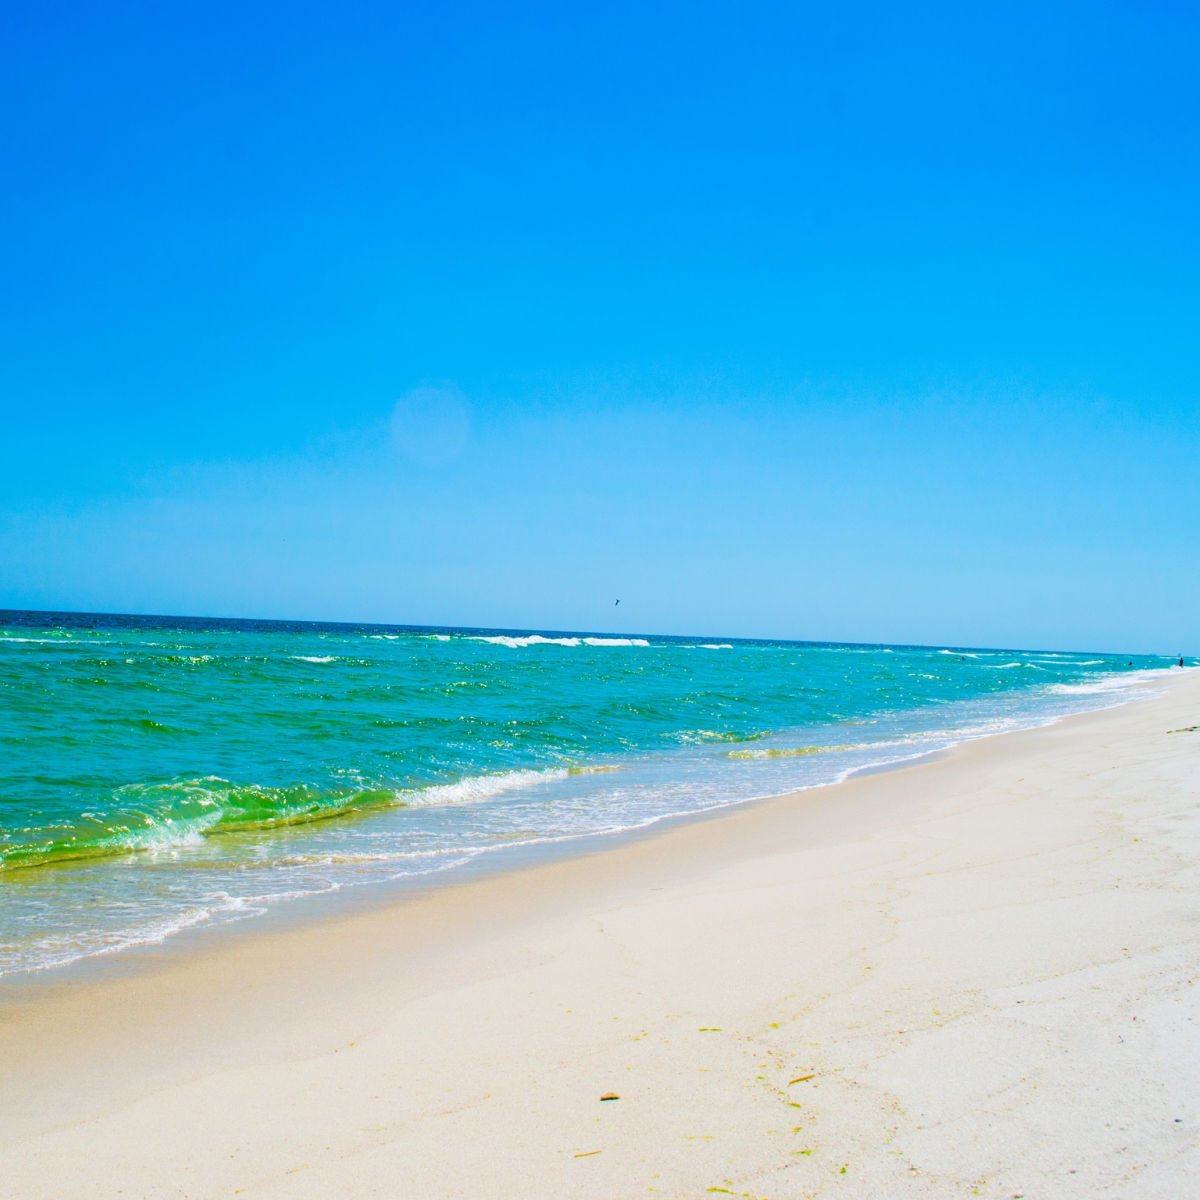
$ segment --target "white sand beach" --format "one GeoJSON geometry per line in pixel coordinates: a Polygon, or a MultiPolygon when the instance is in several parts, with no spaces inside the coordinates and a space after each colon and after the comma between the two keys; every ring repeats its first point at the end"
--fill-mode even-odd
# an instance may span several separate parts
{"type": "Polygon", "coordinates": [[[36,978],[0,988],[0,1194],[34,1198],[459,1198],[804,1197],[1177,1198],[1200,1193],[1200,671],[1164,673],[1147,700],[961,746],[934,761],[727,811],[583,857],[399,897],[390,904],[288,927],[269,925],[138,958],[89,980],[36,978]]]}

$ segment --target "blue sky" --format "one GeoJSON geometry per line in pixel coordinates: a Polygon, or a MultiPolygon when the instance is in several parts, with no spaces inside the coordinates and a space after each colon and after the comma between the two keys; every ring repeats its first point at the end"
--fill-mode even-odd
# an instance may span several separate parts
{"type": "Polygon", "coordinates": [[[10,8],[0,70],[6,286],[0,294],[0,606],[1170,651],[1193,649],[1200,623],[1199,452],[1196,13],[1175,5],[840,6],[616,5],[228,5],[10,8]]]}

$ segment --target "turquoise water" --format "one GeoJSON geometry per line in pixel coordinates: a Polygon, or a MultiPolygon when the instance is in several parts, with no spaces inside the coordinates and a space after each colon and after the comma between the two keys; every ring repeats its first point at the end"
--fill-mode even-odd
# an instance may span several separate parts
{"type": "Polygon", "coordinates": [[[863,767],[909,758],[960,741],[1115,702],[1167,659],[1020,651],[381,627],[0,612],[0,973],[42,968],[165,938],[190,927],[246,918],[294,897],[447,872],[507,847],[559,843],[839,779],[863,767]]]}

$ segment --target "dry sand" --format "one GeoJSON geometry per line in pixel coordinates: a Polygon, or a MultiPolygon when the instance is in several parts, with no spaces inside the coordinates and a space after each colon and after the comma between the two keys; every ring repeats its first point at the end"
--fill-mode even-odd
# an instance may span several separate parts
{"type": "Polygon", "coordinates": [[[472,1197],[971,1197],[1186,1197],[1200,1194],[1200,1046],[1196,973],[1200,958],[1200,731],[1169,733],[1200,722],[1200,672],[1176,672],[1143,702],[961,747],[937,761],[742,808],[587,857],[509,873],[292,928],[264,928],[136,961],[103,979],[12,986],[0,993],[0,1195],[15,1197],[472,1197]]]}

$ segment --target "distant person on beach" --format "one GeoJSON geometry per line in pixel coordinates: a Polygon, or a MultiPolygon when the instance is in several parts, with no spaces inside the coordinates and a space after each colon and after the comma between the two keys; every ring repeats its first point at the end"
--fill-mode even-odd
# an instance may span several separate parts
{"type": "Polygon", "coordinates": [[[1184,665],[1184,659],[1182,655],[1178,658],[1178,665],[1181,669],[1184,665]]]}

